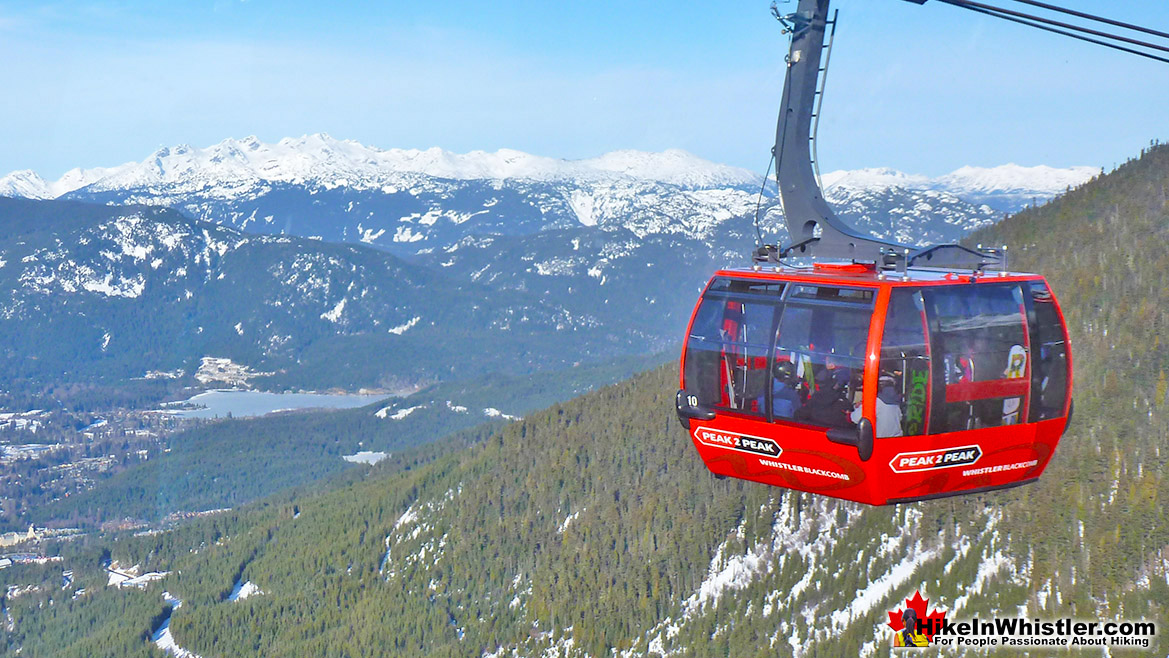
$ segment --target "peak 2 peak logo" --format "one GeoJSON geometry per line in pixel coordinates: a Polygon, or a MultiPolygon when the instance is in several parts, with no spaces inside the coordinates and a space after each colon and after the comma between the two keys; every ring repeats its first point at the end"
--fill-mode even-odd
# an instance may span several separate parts
{"type": "Polygon", "coordinates": [[[979,445],[968,445],[959,447],[937,449],[926,451],[899,453],[890,461],[889,466],[894,472],[903,473],[966,466],[976,463],[983,454],[979,445]]]}
{"type": "Polygon", "coordinates": [[[751,454],[772,457],[777,457],[782,453],[782,449],[773,439],[716,430],[705,427],[697,427],[694,432],[694,436],[697,441],[707,446],[731,449],[751,454]]]}

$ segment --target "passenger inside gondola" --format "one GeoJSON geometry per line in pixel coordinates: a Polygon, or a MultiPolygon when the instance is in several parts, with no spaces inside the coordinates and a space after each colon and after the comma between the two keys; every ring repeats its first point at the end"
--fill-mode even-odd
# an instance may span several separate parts
{"type": "Polygon", "coordinates": [[[832,372],[826,368],[816,375],[816,389],[809,397],[805,405],[796,411],[794,419],[800,422],[826,427],[846,427],[853,423],[849,419],[849,415],[852,410],[852,406],[845,398],[842,391],[835,387],[832,372]]]}
{"type": "Polygon", "coordinates": [[[825,360],[825,367],[832,376],[832,386],[838,391],[847,396],[847,392],[853,385],[854,372],[846,365],[843,359],[835,354],[829,354],[825,360]]]}
{"type": "Polygon", "coordinates": [[[771,329],[781,285],[719,280],[714,282],[706,298],[696,312],[689,337],[685,365],[685,386],[689,394],[694,395],[700,405],[746,414],[763,416],[767,411],[766,394],[772,378],[769,360],[771,329]]]}
{"type": "MultiPolygon", "coordinates": [[[[792,418],[797,410],[803,405],[803,397],[799,391],[799,385],[795,367],[791,361],[776,361],[772,367],[772,413],[775,418],[792,418]]],[[[765,405],[764,399],[760,398],[758,402],[761,408],[765,405]]]]}
{"type": "MultiPolygon", "coordinates": [[[[897,381],[892,373],[882,373],[879,380],[879,385],[875,411],[876,417],[875,437],[880,438],[903,436],[902,406],[903,402],[901,395],[897,391],[897,381]]],[[[858,404],[850,416],[850,420],[857,424],[862,416],[862,407],[858,404]]]]}
{"type": "Polygon", "coordinates": [[[794,378],[799,388],[806,390],[804,404],[788,415],[776,413],[773,417],[824,427],[848,427],[852,424],[848,417],[862,393],[863,355],[867,341],[870,312],[867,306],[868,299],[863,297],[854,298],[849,290],[826,287],[801,286],[793,291],[790,302],[783,308],[776,337],[776,361],[788,361],[794,369],[794,378]]]}
{"type": "Polygon", "coordinates": [[[1057,418],[1063,414],[1067,393],[1067,348],[1062,323],[1049,288],[1044,282],[1032,282],[1027,290],[1031,296],[1036,318],[1035,326],[1038,357],[1034,359],[1032,376],[1037,386],[1037,395],[1031,408],[1029,422],[1057,418]]]}
{"type": "MultiPolygon", "coordinates": [[[[930,392],[930,359],[926,336],[927,321],[922,296],[919,290],[901,288],[893,290],[883,332],[880,367],[882,392],[886,387],[885,377],[891,378],[893,391],[900,403],[899,407],[901,422],[900,433],[885,436],[915,436],[927,433],[930,392]]],[[[878,418],[877,436],[882,436],[882,424],[878,418]]],[[[890,396],[879,393],[877,398],[889,400],[890,396]]],[[[884,431],[893,431],[886,423],[884,431]]]]}

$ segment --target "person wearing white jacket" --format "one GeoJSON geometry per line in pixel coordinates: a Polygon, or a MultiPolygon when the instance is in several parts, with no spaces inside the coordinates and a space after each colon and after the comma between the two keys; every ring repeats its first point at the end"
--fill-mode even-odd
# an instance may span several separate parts
{"type": "MultiPolygon", "coordinates": [[[[886,375],[882,375],[879,380],[879,386],[876,404],[876,429],[875,436],[879,438],[903,436],[902,415],[900,404],[901,400],[895,389],[893,377],[886,375]]],[[[859,404],[849,416],[853,423],[858,423],[862,416],[862,410],[859,404]]]]}

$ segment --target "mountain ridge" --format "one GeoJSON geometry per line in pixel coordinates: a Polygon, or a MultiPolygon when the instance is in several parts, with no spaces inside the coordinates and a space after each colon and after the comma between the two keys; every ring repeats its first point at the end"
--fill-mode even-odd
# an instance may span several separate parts
{"type": "Polygon", "coordinates": [[[823,174],[826,197],[834,201],[861,191],[876,192],[892,189],[946,193],[975,204],[985,204],[1000,212],[1012,212],[1039,201],[1045,201],[1089,181],[1102,172],[1097,168],[1085,166],[1056,168],[1044,165],[1026,166],[1008,163],[993,167],[964,166],[944,175],[933,177],[907,173],[888,168],[870,168],[855,170],[838,170],[823,174]]]}
{"type": "Polygon", "coordinates": [[[49,182],[27,169],[0,178],[0,196],[38,194],[45,199],[88,188],[93,192],[154,185],[186,185],[196,190],[210,178],[223,182],[315,183],[327,187],[343,186],[367,189],[408,180],[394,177],[418,174],[453,180],[558,180],[566,178],[603,179],[625,177],[658,181],[689,187],[758,185],[761,177],[746,170],[708,161],[678,149],[655,152],[616,150],[594,158],[568,160],[534,155],[512,149],[501,149],[493,153],[477,150],[462,155],[434,147],[427,149],[381,149],[319,133],[265,144],[253,136],[237,139],[228,138],[205,148],[194,148],[186,144],[160,148],[140,162],[130,162],[114,167],[70,171],[58,181],[49,182]]]}
{"type": "MultiPolygon", "coordinates": [[[[428,149],[383,149],[318,133],[266,143],[253,136],[240,139],[228,138],[203,149],[183,144],[159,149],[140,162],[128,162],[119,166],[71,170],[55,181],[47,181],[31,170],[16,170],[0,178],[0,197],[53,198],[88,188],[94,193],[134,187],[185,184],[192,186],[205,185],[209,176],[222,182],[315,183],[327,188],[339,186],[367,189],[392,183],[394,175],[418,174],[454,180],[542,180],[628,178],[674,184],[691,189],[715,187],[758,187],[763,179],[755,172],[702,159],[677,148],[658,152],[616,150],[596,157],[570,160],[535,155],[512,149],[455,153],[434,146],[428,149]]],[[[1095,168],[1082,166],[1059,168],[1042,165],[1027,167],[1010,163],[993,167],[964,166],[943,176],[931,177],[884,168],[832,171],[823,175],[826,191],[839,186],[879,190],[891,187],[943,190],[961,197],[965,194],[985,197],[1001,194],[1047,199],[1100,173],[1095,168]]]]}

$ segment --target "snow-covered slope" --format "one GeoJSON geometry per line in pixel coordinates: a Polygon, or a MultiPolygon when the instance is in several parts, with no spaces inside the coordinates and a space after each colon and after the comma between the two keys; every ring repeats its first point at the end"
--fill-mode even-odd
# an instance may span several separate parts
{"type": "MultiPolygon", "coordinates": [[[[102,204],[141,204],[174,208],[189,216],[253,234],[283,235],[378,247],[464,284],[482,285],[559,300],[572,315],[630,329],[658,348],[685,324],[694,295],[715,267],[742,264],[755,241],[753,219],[757,211],[766,241],[783,243],[782,213],[772,188],[759,197],[760,177],[752,172],[710,162],[680,150],[651,153],[624,149],[581,161],[549,158],[511,150],[458,154],[435,148],[424,150],[380,149],[320,134],[265,143],[254,137],[226,140],[204,149],[181,146],[160,149],[143,161],[108,169],[74,170],[58,181],[48,183],[32,172],[15,172],[0,181],[0,195],[64,198],[102,204]]],[[[988,170],[965,168],[937,180],[883,168],[825,174],[826,196],[846,222],[879,236],[917,244],[949,242],[995,222],[1008,210],[1050,195],[1093,172],[1007,166],[988,170]]],[[[318,311],[327,320],[351,309],[318,311]]]]}
{"type": "Polygon", "coordinates": [[[32,172],[15,172],[0,182],[0,195],[45,198],[58,197],[105,204],[140,204],[172,207],[194,217],[255,233],[298,235],[328,241],[372,244],[409,258],[450,247],[470,235],[525,235],[578,226],[628,230],[639,236],[666,233],[708,238],[721,223],[752,211],[761,179],[753,172],[710,162],[677,149],[658,153],[624,150],[581,161],[548,158],[511,150],[457,154],[434,148],[425,150],[379,149],[318,134],[267,144],[253,137],[240,140],[228,139],[207,148],[179,146],[160,149],[145,160],[107,170],[75,170],[59,181],[48,183],[32,172]]]}
{"type": "MultiPolygon", "coordinates": [[[[651,153],[624,149],[581,161],[549,158],[511,150],[458,154],[435,148],[424,150],[380,149],[319,134],[265,143],[256,138],[228,139],[203,149],[181,146],[160,149],[143,161],[108,169],[74,170],[58,181],[48,183],[32,172],[17,172],[0,181],[0,195],[64,198],[102,204],[141,204],[174,208],[189,216],[253,234],[284,235],[379,247],[463,284],[487,286],[559,301],[569,314],[632,330],[649,347],[659,348],[684,325],[695,295],[715,267],[742,264],[755,241],[753,219],[758,211],[765,240],[783,243],[782,213],[772,188],[759,197],[760,177],[752,172],[710,162],[680,150],[651,153]]],[[[884,168],[830,173],[824,177],[828,199],[847,223],[880,236],[920,244],[954,241],[1001,218],[1003,209],[991,200],[1000,188],[1027,203],[1036,196],[1044,198],[1090,172],[1002,167],[991,170],[963,169],[937,180],[884,168]]],[[[325,321],[353,310],[328,308],[316,312],[325,321]]]]}
{"type": "Polygon", "coordinates": [[[19,170],[10,173],[0,178],[0,196],[36,199],[50,198],[48,183],[40,176],[31,170],[19,170]]]}
{"type": "Polygon", "coordinates": [[[889,168],[865,168],[854,170],[840,170],[824,173],[821,180],[826,192],[839,188],[881,190],[893,187],[899,187],[909,189],[923,189],[929,186],[930,178],[919,175],[907,174],[898,170],[889,168]]]}
{"type": "MultiPolygon", "coordinates": [[[[536,180],[540,181],[637,179],[693,188],[733,187],[759,184],[758,173],[705,160],[676,148],[657,153],[623,149],[589,159],[571,160],[538,156],[511,149],[460,154],[438,149],[382,149],[317,133],[268,144],[253,136],[242,139],[228,139],[203,149],[184,145],[161,148],[142,161],[109,168],[73,169],[56,181],[47,181],[31,170],[14,171],[0,179],[0,196],[51,198],[88,187],[90,193],[173,184],[215,195],[208,187],[222,186],[220,196],[239,189],[239,184],[260,182],[306,184],[366,189],[410,173],[451,180],[536,180]]],[[[961,198],[965,195],[1028,194],[1043,200],[1089,179],[1099,171],[1091,167],[1056,168],[1045,166],[1024,167],[1012,163],[990,168],[965,166],[936,179],[886,168],[831,171],[822,176],[825,187],[880,189],[895,187],[943,190],[961,198]]]]}

